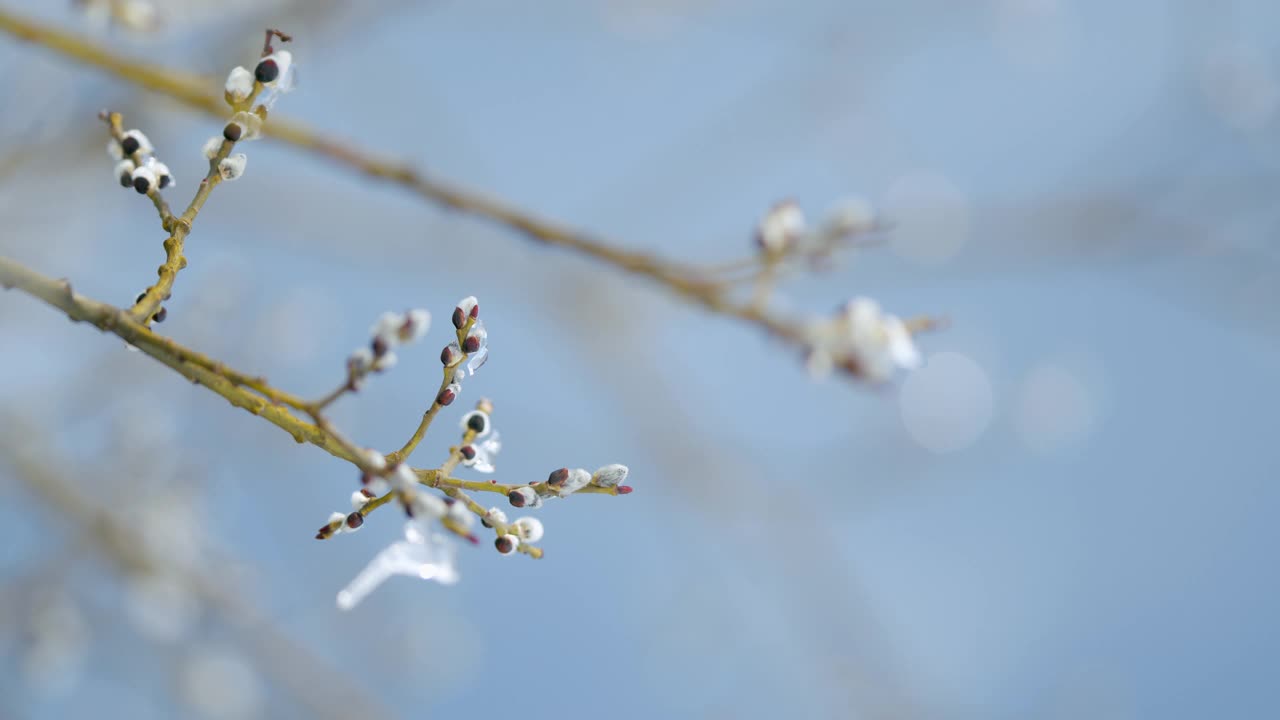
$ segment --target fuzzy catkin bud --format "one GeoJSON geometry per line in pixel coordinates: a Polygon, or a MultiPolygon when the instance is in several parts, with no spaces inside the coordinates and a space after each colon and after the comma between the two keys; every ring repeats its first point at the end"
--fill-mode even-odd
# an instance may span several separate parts
{"type": "Polygon", "coordinates": [[[551,472],[548,477],[546,484],[554,488],[558,489],[564,486],[569,476],[570,472],[569,468],[561,468],[551,472]]]}
{"type": "Polygon", "coordinates": [[[218,168],[221,178],[225,181],[230,181],[235,180],[242,176],[245,170],[247,163],[247,157],[244,153],[239,153],[228,157],[219,162],[218,168]]]}
{"type": "Polygon", "coordinates": [[[443,406],[448,406],[454,401],[461,390],[461,386],[456,383],[451,383],[439,392],[436,399],[436,403],[443,406]]]}
{"type": "Polygon", "coordinates": [[[583,488],[591,482],[592,475],[584,469],[580,468],[576,468],[571,470],[565,482],[558,490],[558,495],[563,498],[583,488]]]}
{"type": "Polygon", "coordinates": [[[461,358],[461,350],[457,342],[454,342],[444,347],[441,353],[440,358],[442,365],[447,367],[456,364],[461,358]]]}
{"type": "Polygon", "coordinates": [[[520,542],[517,536],[510,534],[505,534],[495,539],[495,547],[502,556],[511,555],[517,548],[520,542]]]}
{"type": "Polygon", "coordinates": [[[482,525],[488,528],[492,528],[496,524],[507,524],[507,517],[504,511],[497,507],[490,507],[481,520],[482,525]]]}
{"type": "Polygon", "coordinates": [[[475,433],[477,437],[482,436],[488,433],[490,426],[490,419],[487,413],[480,410],[473,410],[464,415],[460,423],[462,430],[469,430],[475,433]]]}
{"type": "Polygon", "coordinates": [[[142,131],[135,129],[130,129],[121,137],[120,146],[125,156],[131,156],[136,153],[140,152],[144,154],[149,154],[155,151],[148,137],[142,131]]]}
{"type": "Polygon", "coordinates": [[[210,160],[214,159],[220,150],[223,141],[223,137],[217,136],[213,136],[206,141],[202,147],[202,152],[205,157],[210,160]]]}
{"type": "Polygon", "coordinates": [[[508,498],[511,505],[518,508],[529,507],[537,507],[541,500],[537,493],[533,488],[525,486],[513,489],[508,494],[508,498]]]}
{"type": "Polygon", "coordinates": [[[368,502],[372,498],[362,490],[358,490],[352,493],[350,500],[353,510],[360,511],[368,502]]]}
{"type": "Polygon", "coordinates": [[[238,104],[244,102],[252,94],[255,76],[242,66],[236,66],[228,75],[224,89],[225,97],[229,104],[238,104]]]}
{"type": "Polygon", "coordinates": [[[148,164],[144,164],[143,166],[135,168],[132,174],[132,183],[135,190],[140,194],[147,194],[151,188],[157,184],[157,178],[154,169],[148,164]]]}
{"type": "Polygon", "coordinates": [[[629,472],[627,466],[619,464],[611,464],[599,468],[593,475],[591,479],[591,484],[605,488],[615,487],[625,481],[629,472]]]}
{"type": "Polygon", "coordinates": [[[131,159],[125,158],[116,164],[114,171],[122,187],[128,188],[133,186],[132,172],[136,169],[136,165],[131,159]]]}
{"type": "Polygon", "coordinates": [[[544,532],[543,523],[536,518],[529,516],[524,516],[515,520],[512,524],[513,531],[525,542],[530,543],[535,543],[542,539],[544,532]]]}
{"type": "Polygon", "coordinates": [[[280,79],[287,76],[292,62],[292,54],[286,50],[279,50],[260,60],[254,71],[254,77],[266,87],[275,87],[280,79]]]}
{"type": "Polygon", "coordinates": [[[469,296],[458,302],[451,319],[456,329],[461,329],[465,325],[468,318],[477,318],[479,310],[478,302],[475,296],[469,296]]]}

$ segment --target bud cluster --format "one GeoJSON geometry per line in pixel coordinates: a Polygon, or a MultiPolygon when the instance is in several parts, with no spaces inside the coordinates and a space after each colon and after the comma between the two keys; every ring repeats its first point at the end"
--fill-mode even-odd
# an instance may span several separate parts
{"type": "Polygon", "coordinates": [[[240,65],[230,71],[224,84],[224,98],[234,113],[223,129],[221,136],[213,136],[206,141],[202,149],[206,158],[216,162],[219,175],[223,181],[235,180],[242,176],[247,165],[247,155],[240,153],[231,155],[224,152],[224,145],[260,139],[268,113],[280,95],[293,89],[295,73],[292,55],[288,50],[275,50],[271,48],[271,39],[275,36],[287,41],[288,37],[269,31],[264,55],[259,61],[252,72],[240,65]]]}
{"type": "Polygon", "coordinates": [[[803,328],[807,349],[807,365],[812,375],[819,377],[827,375],[835,366],[874,382],[884,382],[891,378],[895,368],[914,369],[920,365],[921,358],[910,331],[899,317],[884,313],[877,301],[860,296],[842,306],[833,316],[812,321],[803,328]]]}
{"type": "Polygon", "coordinates": [[[844,201],[832,209],[822,224],[815,228],[810,228],[802,210],[794,200],[785,200],[776,204],[762,217],[757,226],[755,236],[757,246],[768,259],[775,259],[793,253],[817,257],[826,255],[840,243],[854,236],[871,232],[879,228],[874,209],[865,199],[852,198],[844,201]]]}
{"type": "MultiPolygon", "coordinates": [[[[437,394],[435,404],[448,407],[461,393],[463,381],[468,374],[473,375],[488,359],[488,334],[483,322],[479,317],[479,305],[475,296],[468,296],[457,303],[451,317],[451,321],[455,328],[456,339],[442,349],[440,357],[446,380],[437,394]],[[466,360],[466,373],[461,365],[466,360]]],[[[498,448],[496,433],[493,439],[495,453],[498,448]]]]}
{"type": "Polygon", "coordinates": [[[148,194],[154,190],[165,189],[174,185],[174,179],[168,167],[154,156],[154,147],[145,134],[136,128],[114,135],[108,142],[108,152],[117,162],[114,168],[114,176],[125,189],[131,187],[141,194],[148,194]]]}
{"type": "Polygon", "coordinates": [[[625,481],[629,471],[625,465],[611,464],[600,468],[593,474],[581,468],[560,468],[551,472],[545,482],[516,487],[508,492],[508,500],[513,507],[541,508],[544,499],[554,497],[565,498],[584,489],[589,485],[604,489],[616,489],[616,494],[629,494],[633,489],[629,486],[620,484],[625,481]]]}
{"type": "Polygon", "coordinates": [[[394,366],[397,361],[395,349],[401,345],[414,342],[422,338],[430,328],[430,313],[424,309],[415,309],[403,313],[387,312],[382,314],[370,329],[371,339],[368,345],[357,348],[347,359],[348,387],[352,390],[357,390],[362,386],[364,378],[371,372],[382,372],[394,366]]]}

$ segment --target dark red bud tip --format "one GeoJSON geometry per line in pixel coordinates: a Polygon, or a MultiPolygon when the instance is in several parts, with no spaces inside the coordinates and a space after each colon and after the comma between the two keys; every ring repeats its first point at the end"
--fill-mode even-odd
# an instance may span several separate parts
{"type": "Polygon", "coordinates": [[[525,497],[517,490],[513,490],[508,493],[508,498],[511,505],[518,508],[520,507],[524,507],[526,503],[525,497]]]}
{"type": "Polygon", "coordinates": [[[347,516],[346,521],[347,526],[353,529],[358,528],[363,524],[364,520],[363,516],[359,511],[355,511],[347,516]]]}
{"type": "Polygon", "coordinates": [[[361,474],[360,481],[362,485],[369,485],[373,480],[374,476],[370,473],[365,472],[361,474]]]}
{"type": "Polygon", "coordinates": [[[239,141],[242,136],[243,130],[239,124],[231,122],[224,127],[223,135],[226,140],[233,142],[239,141]]]}
{"type": "Polygon", "coordinates": [[[478,318],[479,306],[477,302],[471,309],[469,314],[472,319],[478,318]]]}
{"type": "Polygon", "coordinates": [[[554,487],[559,487],[564,485],[570,473],[569,468],[560,468],[550,473],[550,474],[547,480],[547,484],[554,487]]]}
{"type": "Polygon", "coordinates": [[[365,488],[360,491],[363,496],[371,499],[376,497],[376,494],[370,488],[365,488]]]}
{"type": "Polygon", "coordinates": [[[128,156],[132,155],[138,151],[140,147],[140,143],[134,136],[129,136],[124,138],[121,144],[122,149],[125,155],[128,156]]]}
{"type": "Polygon", "coordinates": [[[454,358],[452,350],[450,346],[445,346],[441,353],[440,358],[442,365],[448,365],[452,363],[454,358]]]}
{"type": "Polygon", "coordinates": [[[475,336],[468,336],[463,343],[462,348],[466,353],[475,353],[480,349],[481,343],[480,338],[475,336]]]}
{"type": "Polygon", "coordinates": [[[476,451],[474,447],[470,445],[466,445],[460,449],[460,453],[465,459],[470,460],[474,459],[476,455],[476,451]]]}
{"type": "Polygon", "coordinates": [[[314,539],[318,540],[322,540],[326,539],[324,534],[322,533],[317,533],[314,539]]]}
{"type": "Polygon", "coordinates": [[[133,179],[133,188],[140,194],[146,194],[150,186],[149,181],[145,178],[140,176],[133,179]]]}
{"type": "Polygon", "coordinates": [[[389,349],[387,342],[381,337],[376,337],[371,343],[371,350],[375,357],[380,358],[384,356],[389,349]]]}
{"type": "Polygon", "coordinates": [[[264,59],[259,63],[255,69],[255,77],[259,82],[266,83],[275,80],[279,75],[279,67],[275,60],[271,59],[264,59]]]}
{"type": "Polygon", "coordinates": [[[123,172],[120,176],[120,182],[123,188],[128,188],[132,187],[132,178],[131,173],[127,172],[123,172]]]}
{"type": "Polygon", "coordinates": [[[630,494],[633,491],[633,487],[626,485],[621,485],[616,488],[617,494],[622,495],[630,494]]]}
{"type": "Polygon", "coordinates": [[[135,301],[135,304],[139,303],[145,298],[146,294],[147,293],[143,292],[138,295],[135,301]]]}
{"type": "Polygon", "coordinates": [[[495,539],[495,547],[500,553],[507,554],[512,552],[515,548],[515,544],[508,536],[504,535],[495,539]]]}
{"type": "Polygon", "coordinates": [[[167,308],[161,307],[153,316],[153,321],[157,323],[161,323],[166,319],[167,315],[167,308]]]}
{"type": "Polygon", "coordinates": [[[450,389],[446,388],[439,393],[436,399],[437,404],[444,406],[450,405],[455,400],[455,393],[450,389]]]}
{"type": "Polygon", "coordinates": [[[470,534],[465,537],[473,545],[479,545],[480,541],[478,537],[474,534],[470,534]]]}
{"type": "Polygon", "coordinates": [[[451,318],[453,324],[457,329],[461,329],[465,325],[466,317],[461,307],[456,307],[451,318]]]}

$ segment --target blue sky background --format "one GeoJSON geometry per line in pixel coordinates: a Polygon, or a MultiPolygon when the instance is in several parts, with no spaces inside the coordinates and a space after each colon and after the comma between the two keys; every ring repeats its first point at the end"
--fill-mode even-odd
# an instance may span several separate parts
{"type": "MultiPolygon", "coordinates": [[[[548,504],[543,562],[463,548],[460,584],[449,589],[397,577],[348,616],[334,609],[334,593],[401,529],[391,512],[330,543],[310,537],[355,486],[351,468],[249,416],[142,357],[14,292],[0,297],[0,405],[42,427],[62,475],[121,518],[172,496],[186,515],[156,510],[199,544],[195,562],[256,610],[238,626],[207,607],[166,636],[138,621],[128,578],[93,558],[82,532],[42,504],[0,462],[0,484],[16,509],[0,530],[2,716],[50,718],[106,708],[110,717],[285,717],[308,714],[263,668],[280,661],[249,642],[268,626],[383,703],[369,713],[409,717],[515,712],[521,717],[1171,718],[1268,716],[1276,710],[1276,490],[1280,256],[1275,240],[1280,94],[1279,8],[1269,3],[1075,2],[577,2],[375,3],[340,10],[302,3],[266,11],[178,3],[160,35],[101,34],[113,48],[214,77],[252,58],[264,23],[294,30],[301,83],[280,112],[448,178],[634,247],[700,263],[741,257],[758,215],[780,197],[794,197],[814,216],[850,193],[872,198],[897,225],[888,243],[784,287],[798,320],[865,293],[897,313],[945,315],[951,327],[919,339],[929,365],[888,390],[809,380],[795,355],[745,327],[684,305],[644,282],[445,211],[272,142],[253,143],[246,177],[218,189],[197,222],[164,331],[306,396],[326,391],[381,310],[424,305],[438,326],[396,369],[335,409],[335,420],[363,443],[390,449],[404,440],[433,392],[447,313],[459,296],[480,296],[494,354],[419,451],[422,465],[439,463],[466,404],[490,396],[505,443],[497,477],[535,480],[559,465],[629,464],[635,494],[548,504]],[[60,692],[25,672],[50,592],[88,619],[60,692]],[[192,701],[192,659],[216,650],[264,680],[248,707],[192,701]]],[[[10,79],[0,115],[0,251],[104,301],[127,303],[150,281],[163,238],[149,204],[113,186],[94,112],[109,105],[146,130],[180,181],[170,197],[185,204],[201,171],[200,145],[221,124],[4,37],[0,65],[10,79]]],[[[9,2],[4,6],[90,31],[60,4],[9,2]]],[[[259,681],[216,672],[232,696],[259,681]]]]}

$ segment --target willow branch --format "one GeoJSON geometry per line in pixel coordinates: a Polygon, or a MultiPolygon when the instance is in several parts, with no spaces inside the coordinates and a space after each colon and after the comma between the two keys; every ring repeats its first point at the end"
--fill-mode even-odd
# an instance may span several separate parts
{"type": "Polygon", "coordinates": [[[309,443],[358,466],[366,462],[345,443],[323,428],[298,418],[285,407],[274,402],[274,398],[289,398],[289,404],[306,404],[290,394],[270,388],[264,380],[230,369],[200,353],[182,346],[170,339],[158,336],[126,311],[76,293],[68,281],[52,279],[0,255],[0,287],[18,289],[62,311],[73,321],[90,323],[102,331],[111,333],[195,383],[212,390],[233,405],[263,418],[287,432],[299,443],[309,443]],[[256,394],[254,385],[269,391],[256,394]],[[251,380],[252,385],[240,382],[243,378],[251,380]]]}
{"type": "MultiPolygon", "coordinates": [[[[273,116],[263,129],[265,134],[365,175],[401,187],[433,203],[506,226],[535,241],[575,252],[618,270],[642,276],[693,305],[760,328],[790,345],[803,346],[805,339],[795,319],[772,313],[754,304],[746,304],[733,300],[722,283],[710,281],[699,268],[624,248],[600,238],[547,219],[479,193],[427,175],[410,166],[382,158],[344,140],[333,139],[302,124],[273,116]]],[[[121,79],[172,98],[215,117],[225,116],[226,106],[222,95],[211,92],[207,80],[163,67],[123,57],[90,40],[0,9],[0,29],[14,36],[42,46],[75,61],[100,69],[121,79]]],[[[919,317],[907,323],[915,333],[936,326],[935,321],[919,317]]]]}

